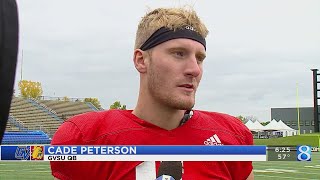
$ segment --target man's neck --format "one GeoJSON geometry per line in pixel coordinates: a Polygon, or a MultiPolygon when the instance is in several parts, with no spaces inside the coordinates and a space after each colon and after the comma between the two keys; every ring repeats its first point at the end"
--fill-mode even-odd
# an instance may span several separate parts
{"type": "Polygon", "coordinates": [[[137,105],[135,108],[132,113],[138,117],[157,126],[167,130],[171,130],[177,128],[179,125],[184,115],[185,111],[183,110],[178,110],[167,107],[160,104],[158,104],[150,100],[143,100],[143,99],[139,97],[137,105]]]}

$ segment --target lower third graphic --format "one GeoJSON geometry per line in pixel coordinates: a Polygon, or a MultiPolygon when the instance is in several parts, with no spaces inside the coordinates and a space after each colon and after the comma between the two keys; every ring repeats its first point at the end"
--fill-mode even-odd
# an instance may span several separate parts
{"type": "Polygon", "coordinates": [[[44,158],[44,153],[43,155],[44,151],[44,147],[42,146],[31,146],[31,160],[43,160],[44,158]]]}
{"type": "Polygon", "coordinates": [[[304,145],[302,146],[297,146],[297,161],[311,161],[311,147],[309,146],[304,145]]]}
{"type": "Polygon", "coordinates": [[[15,158],[19,160],[30,160],[30,146],[18,146],[16,149],[15,154],[15,158]]]}

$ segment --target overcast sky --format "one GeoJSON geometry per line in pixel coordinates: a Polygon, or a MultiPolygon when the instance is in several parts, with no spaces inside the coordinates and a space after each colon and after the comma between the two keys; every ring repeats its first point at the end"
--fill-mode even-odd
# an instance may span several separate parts
{"type": "Polygon", "coordinates": [[[197,99],[195,109],[223,112],[233,115],[256,116],[261,121],[270,120],[271,107],[296,107],[296,84],[298,84],[300,106],[313,106],[312,91],[312,75],[311,68],[320,68],[320,1],[300,0],[266,0],[262,1],[250,0],[223,0],[198,1],[192,0],[185,1],[169,0],[154,1],[146,0],[119,0],[115,1],[93,0],[88,1],[74,0],[18,0],[20,23],[20,51],[16,77],[16,85],[21,77],[21,65],[23,49],[23,79],[41,82],[45,96],[89,97],[96,97],[101,101],[103,108],[108,108],[114,101],[119,100],[130,109],[134,108],[138,96],[139,76],[133,65],[132,59],[134,42],[137,25],[142,16],[150,9],[161,7],[177,7],[185,5],[192,5],[206,25],[210,32],[207,38],[207,57],[204,64],[204,75],[197,93],[197,99]]]}

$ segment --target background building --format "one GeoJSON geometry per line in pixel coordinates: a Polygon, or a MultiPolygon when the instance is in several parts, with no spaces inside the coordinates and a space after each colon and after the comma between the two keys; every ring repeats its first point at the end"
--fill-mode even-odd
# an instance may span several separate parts
{"type": "MultiPolygon", "coordinates": [[[[294,129],[298,130],[298,117],[297,108],[271,108],[271,119],[282,120],[285,124],[294,129]]],[[[314,133],[315,125],[314,120],[313,107],[301,107],[299,108],[300,114],[300,133],[303,134],[310,133],[314,133]]]]}

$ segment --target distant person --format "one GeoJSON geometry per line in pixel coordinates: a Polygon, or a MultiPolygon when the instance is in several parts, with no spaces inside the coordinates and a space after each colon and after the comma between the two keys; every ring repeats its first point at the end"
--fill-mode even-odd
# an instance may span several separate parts
{"type": "MultiPolygon", "coordinates": [[[[253,145],[252,133],[236,118],[226,114],[202,111],[192,109],[195,103],[195,95],[203,73],[203,62],[206,57],[206,38],[208,31],[193,9],[179,8],[158,8],[146,14],[139,23],[135,43],[133,61],[135,67],[140,75],[140,89],[137,103],[134,110],[111,110],[99,112],[92,112],[72,117],[59,128],[52,140],[52,145],[211,145],[253,145]]],[[[51,162],[52,175],[59,179],[101,179],[118,180],[155,179],[159,162],[51,162]]],[[[183,162],[183,180],[242,179],[253,179],[252,162],[183,162]]]]}

